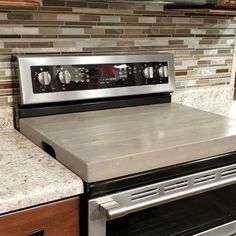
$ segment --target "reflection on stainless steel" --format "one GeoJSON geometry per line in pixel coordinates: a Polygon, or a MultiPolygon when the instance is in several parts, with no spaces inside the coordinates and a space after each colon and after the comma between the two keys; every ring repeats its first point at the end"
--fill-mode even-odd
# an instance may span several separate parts
{"type": "MultiPolygon", "coordinates": [[[[106,221],[112,220],[123,217],[126,215],[153,207],[170,202],[185,198],[190,196],[220,188],[236,183],[236,164],[201,172],[167,181],[149,185],[121,192],[90,200],[89,205],[90,212],[89,217],[89,236],[93,236],[95,231],[97,236],[102,236],[107,235],[104,233],[106,221]]],[[[197,236],[208,236],[207,232],[200,234],[197,236]]],[[[215,233],[219,231],[211,231],[215,233]]],[[[219,234],[214,234],[216,235],[223,236],[219,234]]],[[[229,232],[228,230],[224,232],[229,232]]],[[[235,231],[235,223],[234,226],[235,231]]]]}
{"type": "MultiPolygon", "coordinates": [[[[147,94],[165,92],[173,92],[175,88],[175,83],[174,60],[172,54],[153,54],[149,55],[132,55],[100,56],[19,56],[18,59],[20,71],[19,71],[21,95],[21,104],[28,104],[54,102],[89,99],[97,98],[112,97],[131,95],[147,94]],[[169,79],[168,83],[158,84],[149,84],[140,86],[118,87],[102,89],[93,89],[70,91],[62,91],[55,93],[47,93],[46,97],[44,93],[34,93],[32,88],[33,86],[31,78],[31,67],[36,66],[54,66],[63,65],[65,68],[68,64],[78,70],[81,68],[73,65],[101,65],[113,63],[124,65],[128,63],[147,62],[145,63],[154,62],[163,62],[164,60],[168,63],[168,70],[169,79]]],[[[84,82],[87,80],[86,73],[93,73],[90,71],[78,71],[74,78],[71,78],[72,81],[79,82],[84,82]]],[[[69,83],[70,78],[69,78],[68,74],[63,73],[62,75],[59,75],[60,79],[64,84],[69,83]]],[[[148,75],[151,79],[153,76],[153,68],[148,68],[148,75]]],[[[44,77],[46,76],[40,76],[43,85],[50,81],[44,77]]]]}
{"type": "Polygon", "coordinates": [[[40,84],[46,86],[50,84],[51,82],[51,76],[49,72],[47,71],[43,71],[41,72],[37,75],[37,79],[40,84]]]}

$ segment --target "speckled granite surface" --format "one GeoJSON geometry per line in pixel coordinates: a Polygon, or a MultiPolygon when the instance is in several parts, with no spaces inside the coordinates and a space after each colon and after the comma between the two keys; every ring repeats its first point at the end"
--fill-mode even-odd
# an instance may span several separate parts
{"type": "Polygon", "coordinates": [[[0,129],[8,128],[13,126],[13,111],[12,107],[4,105],[0,105],[0,129]]]}
{"type": "Polygon", "coordinates": [[[18,132],[4,122],[4,128],[0,128],[0,214],[5,213],[40,204],[80,194],[83,192],[83,187],[82,180],[58,162],[53,159],[18,132]]]}

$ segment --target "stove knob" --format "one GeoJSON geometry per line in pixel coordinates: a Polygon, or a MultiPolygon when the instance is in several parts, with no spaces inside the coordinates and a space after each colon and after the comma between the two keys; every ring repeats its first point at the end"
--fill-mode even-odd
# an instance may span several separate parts
{"type": "Polygon", "coordinates": [[[43,71],[39,73],[38,72],[37,78],[38,82],[42,85],[44,86],[48,86],[51,82],[51,76],[49,72],[47,71],[43,71]]]}
{"type": "Polygon", "coordinates": [[[154,72],[153,67],[147,67],[145,68],[144,68],[142,72],[144,77],[147,79],[153,78],[154,76],[154,72]]]}
{"type": "Polygon", "coordinates": [[[59,81],[63,84],[70,84],[71,80],[71,75],[69,71],[67,70],[63,71],[62,71],[57,74],[57,77],[59,81]]]}
{"type": "Polygon", "coordinates": [[[158,75],[162,78],[168,77],[168,70],[167,66],[162,66],[157,69],[158,75]]]}

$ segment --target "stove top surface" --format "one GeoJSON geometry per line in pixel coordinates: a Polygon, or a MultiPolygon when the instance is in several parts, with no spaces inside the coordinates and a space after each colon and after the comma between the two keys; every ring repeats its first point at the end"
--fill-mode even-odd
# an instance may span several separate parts
{"type": "Polygon", "coordinates": [[[91,183],[155,169],[196,160],[223,153],[235,151],[236,135],[236,120],[227,117],[221,116],[173,103],[168,103],[164,104],[150,105],[124,108],[66,114],[60,115],[54,115],[20,119],[20,131],[38,145],[42,147],[43,142],[49,144],[55,151],[57,160],[61,162],[81,177],[86,182],[91,183]]]}

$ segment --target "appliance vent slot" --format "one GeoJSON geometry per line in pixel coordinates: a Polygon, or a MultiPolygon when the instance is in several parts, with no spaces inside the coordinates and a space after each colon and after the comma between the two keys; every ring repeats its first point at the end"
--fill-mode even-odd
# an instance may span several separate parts
{"type": "Polygon", "coordinates": [[[181,181],[175,182],[175,183],[164,186],[164,191],[165,193],[178,190],[188,188],[188,180],[183,180],[181,181]]]}
{"type": "Polygon", "coordinates": [[[221,172],[221,177],[224,178],[229,177],[236,176],[236,167],[235,167],[233,168],[232,168],[225,170],[221,172]]]}
{"type": "Polygon", "coordinates": [[[158,188],[152,188],[154,189],[150,189],[148,190],[142,191],[135,193],[131,194],[131,199],[132,201],[137,200],[148,197],[156,195],[158,195],[158,188]]]}
{"type": "Polygon", "coordinates": [[[200,176],[198,176],[194,178],[194,184],[198,184],[214,181],[216,178],[216,173],[210,173],[212,174],[207,174],[200,176]]]}

